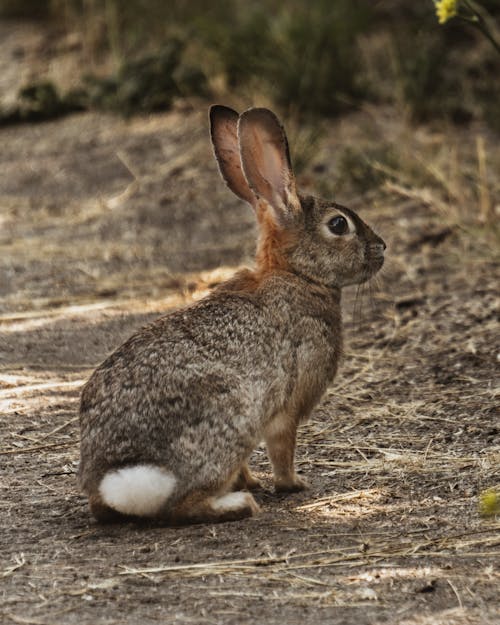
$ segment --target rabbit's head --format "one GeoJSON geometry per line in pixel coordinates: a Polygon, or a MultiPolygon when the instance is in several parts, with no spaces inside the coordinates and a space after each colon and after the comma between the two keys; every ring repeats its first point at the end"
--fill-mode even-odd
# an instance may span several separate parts
{"type": "Polygon", "coordinates": [[[264,273],[280,270],[291,271],[313,282],[337,288],[366,281],[383,266],[385,243],[354,211],[333,202],[297,193],[285,132],[277,117],[268,109],[252,108],[240,115],[227,107],[216,105],[210,108],[211,136],[215,154],[222,176],[231,190],[239,197],[251,204],[256,213],[260,231],[257,255],[257,271],[264,273]]]}

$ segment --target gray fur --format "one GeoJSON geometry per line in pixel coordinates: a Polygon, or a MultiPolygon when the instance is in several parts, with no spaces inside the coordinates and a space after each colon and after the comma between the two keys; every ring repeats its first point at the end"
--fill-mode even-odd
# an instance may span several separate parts
{"type": "MultiPolygon", "coordinates": [[[[80,410],[81,440],[80,483],[89,497],[94,515],[104,520],[110,513],[99,499],[98,486],[107,471],[139,464],[159,465],[177,476],[177,487],[161,516],[168,521],[176,518],[175,508],[201,492],[210,497],[226,493],[239,470],[278,416],[290,425],[292,447],[298,422],[306,419],[334,377],[342,350],[340,290],[345,284],[364,281],[379,269],[383,261],[380,251],[382,240],[350,210],[313,197],[300,197],[301,214],[287,228],[291,234],[279,252],[287,261],[286,267],[267,265],[262,253],[255,270],[243,270],[204,299],[184,309],[166,315],[137,332],[99,366],[83,389],[80,410]],[[356,236],[325,239],[317,230],[331,211],[350,216],[356,225],[356,236]]],[[[274,245],[262,218],[260,247],[274,245]]],[[[268,206],[256,197],[259,214],[267,214],[268,206]]],[[[216,520],[200,513],[199,520],[216,520]]]]}

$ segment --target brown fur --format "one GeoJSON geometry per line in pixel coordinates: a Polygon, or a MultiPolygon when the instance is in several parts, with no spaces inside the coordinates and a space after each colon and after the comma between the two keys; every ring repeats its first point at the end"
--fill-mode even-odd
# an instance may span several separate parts
{"type": "Polygon", "coordinates": [[[278,226],[273,215],[262,201],[259,206],[257,215],[259,226],[260,234],[256,256],[257,273],[263,276],[268,272],[279,271],[290,271],[290,264],[287,258],[287,250],[295,243],[296,235],[293,231],[284,230],[278,226]]]}
{"type": "Polygon", "coordinates": [[[247,489],[248,490],[256,490],[262,488],[262,484],[259,479],[254,476],[250,470],[246,461],[241,467],[240,471],[232,487],[233,490],[236,491],[247,489]]]}
{"type": "Polygon", "coordinates": [[[168,520],[171,525],[181,525],[201,523],[216,523],[240,520],[254,515],[259,512],[259,507],[250,493],[247,493],[245,504],[239,508],[220,511],[214,507],[214,498],[208,497],[204,491],[197,491],[186,497],[183,501],[176,505],[170,514],[168,520]]]}
{"type": "Polygon", "coordinates": [[[230,188],[254,207],[260,233],[254,270],[242,270],[197,303],[160,318],[131,337],[96,369],[82,392],[80,412],[81,440],[80,482],[89,499],[91,511],[100,522],[131,517],[116,512],[110,505],[173,524],[235,520],[257,513],[258,507],[251,495],[230,489],[259,488],[259,481],[251,475],[246,463],[253,449],[264,438],[273,468],[275,487],[279,492],[305,489],[306,483],[294,473],[294,460],[297,426],[309,415],[334,377],[342,351],[341,287],[367,280],[382,267],[385,244],[353,211],[329,201],[297,194],[284,131],[274,114],[265,109],[251,109],[240,116],[223,106],[211,110],[211,135],[222,176],[230,188]],[[342,216],[349,227],[344,237],[331,232],[331,219],[342,216]],[[127,474],[123,482],[114,479],[127,474]],[[100,489],[107,475],[106,488],[100,489]],[[146,490],[141,486],[145,474],[146,490]]]}

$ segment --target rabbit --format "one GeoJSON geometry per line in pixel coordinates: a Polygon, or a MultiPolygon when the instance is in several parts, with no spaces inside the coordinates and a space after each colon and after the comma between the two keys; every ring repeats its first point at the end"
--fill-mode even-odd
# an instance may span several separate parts
{"type": "Polygon", "coordinates": [[[275,114],[266,108],[251,108],[240,115],[228,107],[214,104],[209,111],[211,139],[221,175],[231,191],[254,208],[259,231],[255,269],[242,269],[200,301],[161,317],[132,336],[96,369],[82,390],[80,409],[81,445],[79,480],[96,521],[154,519],[166,524],[209,523],[242,519],[258,513],[259,507],[250,491],[260,485],[246,464],[252,451],[264,439],[273,469],[276,492],[300,491],[308,486],[293,470],[297,427],[307,419],[336,374],[342,350],[341,288],[365,282],[383,266],[385,243],[354,211],[333,202],[297,193],[285,131],[275,114]]]}

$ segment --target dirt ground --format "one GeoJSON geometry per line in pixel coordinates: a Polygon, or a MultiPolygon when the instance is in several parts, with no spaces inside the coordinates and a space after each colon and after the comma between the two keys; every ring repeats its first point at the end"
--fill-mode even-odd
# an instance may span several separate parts
{"type": "MultiPolygon", "coordinates": [[[[79,440],[77,410],[80,387],[98,363],[144,322],[202,295],[241,264],[250,264],[255,238],[253,215],[220,182],[209,148],[205,110],[178,109],[168,114],[126,121],[100,114],[80,114],[49,123],[0,129],[0,550],[0,622],[28,625],[158,623],[271,624],[495,624],[500,622],[500,524],[497,517],[483,518],[478,511],[479,493],[500,482],[500,428],[498,406],[498,360],[499,267],[490,238],[471,238],[470,230],[448,227],[432,202],[412,193],[348,195],[336,199],[353,207],[388,241],[388,262],[376,291],[345,291],[346,354],[340,374],[299,435],[297,464],[311,489],[285,497],[273,494],[265,449],[257,448],[250,463],[267,488],[255,495],[262,507],[260,516],[236,523],[180,528],[126,525],[97,526],[75,482],[79,440]]],[[[314,190],[327,185],[338,147],[354,141],[362,125],[374,125],[373,112],[334,124],[325,134],[322,156],[300,180],[314,190]]]]}

